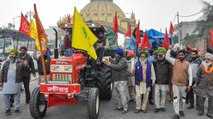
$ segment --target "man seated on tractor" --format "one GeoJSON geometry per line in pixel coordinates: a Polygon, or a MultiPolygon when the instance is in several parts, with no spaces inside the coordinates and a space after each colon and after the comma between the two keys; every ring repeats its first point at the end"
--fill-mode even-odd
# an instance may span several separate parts
{"type": "Polygon", "coordinates": [[[64,51],[64,55],[67,56],[72,56],[72,50],[71,46],[72,42],[71,36],[72,32],[68,30],[66,30],[66,35],[64,37],[64,49],[65,47],[64,51]]]}
{"type": "Polygon", "coordinates": [[[98,54],[98,59],[97,63],[100,64],[102,61],[102,57],[103,59],[105,49],[109,48],[109,43],[108,39],[104,36],[104,30],[99,32],[97,38],[98,36],[98,40],[95,45],[97,56],[98,54]]]}

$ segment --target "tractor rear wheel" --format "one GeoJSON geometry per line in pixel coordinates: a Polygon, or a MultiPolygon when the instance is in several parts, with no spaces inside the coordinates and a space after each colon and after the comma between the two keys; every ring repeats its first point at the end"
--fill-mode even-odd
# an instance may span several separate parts
{"type": "Polygon", "coordinates": [[[100,98],[104,100],[108,100],[111,99],[112,95],[113,86],[113,82],[111,76],[111,71],[109,67],[103,64],[99,66],[98,69],[97,84],[98,89],[99,87],[100,97],[100,98]]]}
{"type": "Polygon", "coordinates": [[[44,96],[44,94],[40,93],[40,89],[41,88],[37,87],[33,90],[32,95],[30,102],[30,110],[31,116],[35,119],[40,119],[44,117],[46,113],[47,107],[47,101],[44,96]]]}
{"type": "Polygon", "coordinates": [[[100,101],[99,96],[99,92],[98,88],[92,88],[89,90],[88,103],[88,111],[89,119],[97,119],[99,114],[100,101]]]}

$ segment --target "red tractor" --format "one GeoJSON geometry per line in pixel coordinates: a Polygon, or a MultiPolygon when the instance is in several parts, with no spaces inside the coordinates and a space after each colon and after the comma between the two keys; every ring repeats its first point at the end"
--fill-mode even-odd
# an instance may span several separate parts
{"type": "MultiPolygon", "coordinates": [[[[112,93],[113,83],[111,77],[111,72],[110,68],[103,64],[104,63],[98,64],[92,59],[83,51],[76,50],[72,57],[64,57],[58,58],[58,50],[57,47],[54,51],[54,59],[51,60],[50,70],[50,79],[43,83],[38,87],[33,90],[31,99],[30,104],[30,111],[32,118],[39,119],[44,117],[46,113],[47,108],[53,106],[65,104],[77,104],[82,101],[88,101],[88,114],[89,119],[97,119],[99,114],[99,107],[100,103],[99,99],[107,100],[111,99],[112,93]]],[[[96,33],[100,30],[101,31],[105,27],[97,26],[89,26],[90,30],[96,33]]],[[[57,31],[54,29],[56,33],[56,47],[57,45],[57,31]]],[[[67,28],[71,30],[73,28],[67,28]]]]}

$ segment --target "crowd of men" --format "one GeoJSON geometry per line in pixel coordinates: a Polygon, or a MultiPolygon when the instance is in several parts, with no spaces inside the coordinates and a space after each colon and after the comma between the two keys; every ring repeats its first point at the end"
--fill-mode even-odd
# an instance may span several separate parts
{"type": "Polygon", "coordinates": [[[171,118],[178,119],[185,116],[184,111],[186,103],[189,104],[187,109],[191,109],[195,107],[198,111],[198,116],[202,116],[204,113],[204,103],[207,98],[208,100],[208,107],[207,111],[206,116],[213,119],[213,105],[212,101],[213,97],[213,55],[211,50],[209,48],[204,57],[201,57],[198,48],[189,48],[189,47],[181,49],[171,44],[168,50],[162,47],[160,47],[155,51],[150,52],[151,49],[146,49],[139,51],[136,53],[130,50],[125,51],[121,48],[115,49],[115,58],[110,60],[104,58],[102,62],[109,66],[112,70],[112,76],[114,83],[114,90],[116,94],[116,101],[115,110],[121,110],[122,115],[128,113],[128,104],[133,101],[135,104],[135,113],[137,114],[140,112],[147,113],[147,103],[154,99],[155,109],[153,110],[156,114],[160,111],[165,112],[166,110],[165,103],[167,98],[167,94],[169,94],[170,100],[173,104],[175,115],[171,118]],[[196,97],[196,100],[193,98],[196,97]]]}
{"type": "MultiPolygon", "coordinates": [[[[173,119],[178,119],[185,116],[184,111],[186,103],[189,104],[188,109],[196,108],[198,111],[198,116],[202,116],[204,113],[204,104],[206,99],[208,99],[208,107],[206,115],[210,118],[213,118],[213,55],[211,50],[209,49],[205,56],[201,58],[200,51],[196,48],[189,48],[189,47],[182,49],[178,46],[170,45],[168,50],[162,47],[154,47],[151,49],[147,48],[143,50],[135,52],[131,50],[124,51],[121,47],[115,50],[115,55],[114,59],[103,58],[104,49],[109,47],[108,41],[104,36],[103,31],[98,34],[99,39],[96,45],[96,51],[99,57],[97,61],[98,65],[102,62],[111,68],[112,72],[112,78],[114,82],[114,89],[116,100],[116,110],[121,110],[121,114],[127,114],[129,102],[135,102],[135,113],[137,114],[140,112],[147,113],[147,103],[153,104],[153,99],[154,101],[155,109],[153,110],[156,114],[160,111],[165,112],[166,110],[165,104],[167,95],[169,91],[169,100],[173,103],[174,113],[173,119]]],[[[27,48],[23,46],[19,49],[20,53],[14,49],[10,51],[9,57],[2,65],[0,76],[0,86],[3,87],[3,105],[7,116],[11,114],[11,107],[14,107],[15,113],[20,113],[19,109],[20,107],[20,97],[22,85],[22,80],[24,85],[26,99],[26,103],[29,104],[30,100],[30,94],[29,85],[31,72],[35,78],[36,76],[34,65],[32,57],[27,54],[27,48]]],[[[41,57],[37,57],[36,53],[37,49],[35,47],[33,58],[37,61],[38,65],[39,83],[44,82],[43,78],[44,74],[41,63],[41,57]]],[[[44,56],[47,77],[49,77],[50,69],[50,62],[51,60],[48,48],[44,56]]],[[[70,47],[66,47],[64,51],[61,55],[69,56],[72,55],[72,50],[70,47]]],[[[65,37],[64,43],[70,46],[71,42],[68,37],[65,37]]]]}
{"type": "MultiPolygon", "coordinates": [[[[19,50],[14,49],[10,50],[9,55],[9,57],[2,63],[0,77],[0,87],[2,87],[3,96],[3,100],[2,100],[5,111],[5,115],[7,116],[11,114],[11,108],[14,107],[14,111],[16,114],[20,113],[20,99],[22,88],[22,82],[23,82],[25,93],[25,100],[28,105],[30,102],[30,78],[32,73],[35,78],[36,74],[33,60],[31,56],[27,53],[27,47],[23,46],[19,48],[20,52],[17,51],[19,50]]],[[[39,82],[39,83],[43,82],[43,75],[44,75],[41,62],[41,57],[37,57],[36,55],[36,51],[37,49],[35,47],[34,58],[37,62],[38,66],[39,82]]],[[[49,75],[50,69],[50,56],[48,48],[46,52],[44,55],[45,62],[47,75],[49,75]]]]}

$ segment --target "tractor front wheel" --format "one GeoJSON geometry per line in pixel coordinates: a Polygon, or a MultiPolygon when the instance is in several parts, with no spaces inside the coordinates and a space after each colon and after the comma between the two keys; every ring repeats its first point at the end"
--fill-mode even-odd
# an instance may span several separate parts
{"type": "Polygon", "coordinates": [[[96,77],[97,81],[97,87],[99,88],[100,94],[100,98],[104,100],[110,100],[112,96],[113,84],[112,77],[111,79],[112,74],[111,76],[111,71],[109,67],[103,64],[99,66],[98,69],[98,76],[96,77]]]}
{"type": "Polygon", "coordinates": [[[32,95],[30,102],[30,112],[31,116],[35,119],[40,119],[44,117],[46,113],[47,107],[47,101],[44,96],[44,94],[40,93],[40,89],[41,88],[37,87],[33,90],[32,95]]]}
{"type": "Polygon", "coordinates": [[[98,88],[92,88],[89,90],[88,103],[88,109],[89,119],[97,119],[99,114],[100,99],[99,98],[99,92],[98,88]]]}

